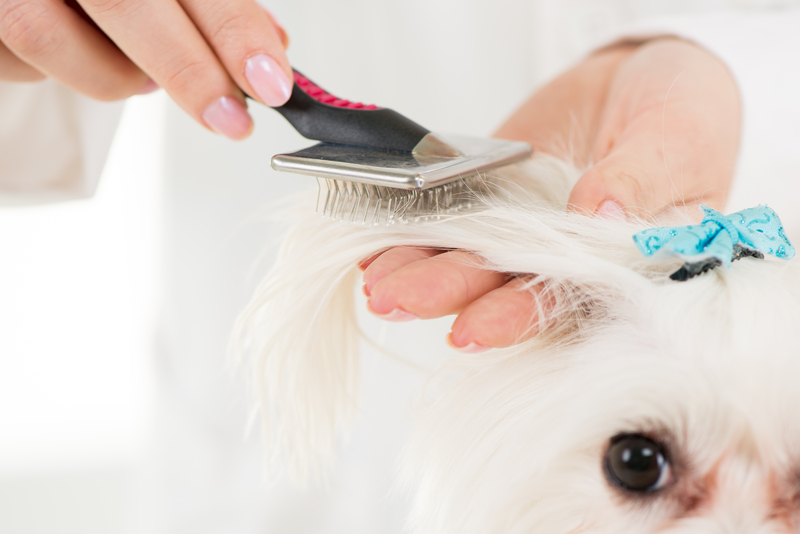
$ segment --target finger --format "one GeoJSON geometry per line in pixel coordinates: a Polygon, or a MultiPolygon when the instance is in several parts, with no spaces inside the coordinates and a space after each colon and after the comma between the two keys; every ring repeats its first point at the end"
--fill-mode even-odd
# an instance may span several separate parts
{"type": "Polygon", "coordinates": [[[283,25],[277,21],[273,13],[268,10],[265,7],[264,10],[267,14],[272,24],[275,28],[278,33],[281,42],[284,49],[288,48],[290,41],[287,33],[283,25]]]}
{"type": "MultiPolygon", "coordinates": [[[[65,4],[76,13],[95,30],[102,33],[102,31],[96,23],[86,12],[80,5],[77,0],[65,0],[65,4]]],[[[144,85],[139,90],[134,93],[137,95],[145,95],[156,91],[161,88],[152,80],[148,77],[144,85]]]]}
{"type": "Polygon", "coordinates": [[[569,201],[573,209],[615,216],[631,213],[638,215],[658,215],[667,210],[697,203],[720,207],[724,204],[733,171],[737,151],[740,125],[740,104],[736,85],[726,67],[718,60],[697,46],[680,41],[671,40],[644,45],[619,70],[610,94],[603,123],[594,148],[595,165],[577,182],[569,201]]]}
{"type": "MultiPolygon", "coordinates": [[[[253,125],[244,97],[191,19],[177,2],[161,0],[79,0],[82,7],[113,41],[185,110],[189,115],[212,130],[233,139],[244,139],[251,133],[253,125]]],[[[217,2],[224,7],[229,2],[217,2]]]]}
{"type": "Polygon", "coordinates": [[[365,293],[369,295],[373,287],[382,279],[401,268],[414,262],[430,258],[443,252],[440,250],[427,248],[411,247],[395,247],[379,254],[367,260],[369,262],[364,270],[363,280],[365,293]]]}
{"type": "Polygon", "coordinates": [[[64,0],[64,2],[68,7],[74,11],[85,21],[92,27],[98,31],[103,32],[80,5],[77,0],[64,0]]]}
{"type": "MultiPolygon", "coordinates": [[[[393,248],[404,248],[402,247],[393,247],[391,248],[382,250],[371,255],[365,259],[359,262],[358,265],[359,269],[363,272],[377,259],[382,255],[388,251],[393,250],[393,248]]],[[[408,248],[416,248],[414,247],[405,247],[408,248]]]]}
{"type": "Polygon", "coordinates": [[[457,317],[448,336],[448,344],[463,352],[472,353],[482,352],[492,347],[500,348],[510,346],[530,338],[538,333],[537,327],[540,307],[537,303],[540,291],[539,286],[529,287],[529,280],[523,277],[519,277],[498,288],[491,291],[468,305],[457,317]]]}
{"type": "Polygon", "coordinates": [[[573,209],[612,218],[624,218],[628,213],[640,216],[657,216],[667,209],[701,203],[717,208],[724,204],[731,175],[733,158],[728,159],[719,153],[712,132],[693,134],[699,130],[706,130],[705,126],[698,127],[692,119],[672,117],[672,125],[674,136],[666,146],[662,141],[660,120],[640,120],[627,131],[610,154],[587,171],[576,183],[568,202],[573,209]]]}
{"type": "Polygon", "coordinates": [[[358,263],[358,268],[363,272],[381,255],[386,251],[381,251],[370,256],[363,260],[358,263]]]}
{"type": "Polygon", "coordinates": [[[284,50],[280,35],[267,12],[253,0],[228,0],[224,3],[217,0],[179,0],[186,12],[199,29],[237,85],[249,95],[272,107],[283,106],[291,95],[293,84],[293,74],[284,50]]]}
{"type": "Polygon", "coordinates": [[[35,68],[21,60],[0,42],[0,80],[15,82],[32,82],[41,80],[46,77],[35,68]]]}
{"type": "Polygon", "coordinates": [[[502,273],[485,268],[482,259],[466,251],[451,251],[440,254],[428,259],[416,261],[398,269],[376,283],[372,289],[368,304],[369,310],[378,315],[386,315],[400,311],[421,318],[433,318],[457,313],[470,303],[488,292],[501,286],[506,282],[506,276],[502,273]]]}
{"type": "Polygon", "coordinates": [[[63,3],[51,0],[7,0],[0,2],[0,40],[20,59],[42,73],[81,93],[100,100],[118,100],[136,93],[145,85],[148,77],[101,33],[63,3]]]}

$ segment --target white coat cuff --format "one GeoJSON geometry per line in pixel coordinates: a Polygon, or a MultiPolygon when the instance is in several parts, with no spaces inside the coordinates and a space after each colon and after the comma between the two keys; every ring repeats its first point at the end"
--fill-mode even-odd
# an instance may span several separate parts
{"type": "Polygon", "coordinates": [[[104,103],[95,101],[71,91],[51,80],[35,83],[0,83],[0,146],[2,150],[0,161],[0,205],[26,205],[88,197],[92,195],[97,187],[123,107],[122,102],[104,103]]]}

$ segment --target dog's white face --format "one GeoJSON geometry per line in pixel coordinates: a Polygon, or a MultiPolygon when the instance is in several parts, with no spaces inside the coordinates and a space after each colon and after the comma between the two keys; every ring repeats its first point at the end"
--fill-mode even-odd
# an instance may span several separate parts
{"type": "Polygon", "coordinates": [[[800,277],[794,266],[750,260],[733,265],[731,272],[712,274],[687,282],[656,285],[646,294],[625,295],[578,343],[568,347],[540,345],[503,357],[471,362],[461,383],[434,406],[413,445],[405,471],[407,480],[420,481],[412,523],[416,532],[547,533],[761,533],[796,532],[800,524],[800,325],[800,277]]]}

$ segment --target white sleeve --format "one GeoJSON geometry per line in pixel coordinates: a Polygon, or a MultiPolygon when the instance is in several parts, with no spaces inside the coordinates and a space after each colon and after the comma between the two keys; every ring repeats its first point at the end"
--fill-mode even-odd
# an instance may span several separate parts
{"type": "Polygon", "coordinates": [[[800,197],[800,64],[796,61],[800,54],[800,8],[718,13],[699,16],[666,18],[643,21],[624,33],[632,38],[673,35],[695,42],[719,57],[728,66],[738,85],[743,105],[742,134],[738,165],[727,209],[734,211],[766,202],[779,213],[787,228],[800,228],[800,211],[796,208],[800,197]]]}
{"type": "Polygon", "coordinates": [[[49,202],[89,197],[94,193],[123,107],[122,102],[108,103],[97,102],[76,93],[49,79],[38,83],[12,83],[0,82],[0,205],[20,205],[49,202]]]}

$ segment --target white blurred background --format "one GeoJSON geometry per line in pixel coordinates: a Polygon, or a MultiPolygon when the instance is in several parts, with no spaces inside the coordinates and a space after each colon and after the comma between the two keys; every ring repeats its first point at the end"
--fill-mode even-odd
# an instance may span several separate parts
{"type": "Polygon", "coordinates": [[[130,499],[131,481],[144,452],[153,401],[152,344],[157,289],[158,239],[156,231],[160,198],[165,94],[161,93],[132,99],[126,109],[96,196],[92,199],[61,204],[0,210],[0,471],[0,533],[59,532],[111,533],[120,531],[130,499]]]}

